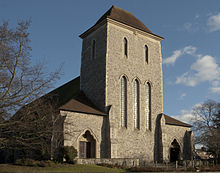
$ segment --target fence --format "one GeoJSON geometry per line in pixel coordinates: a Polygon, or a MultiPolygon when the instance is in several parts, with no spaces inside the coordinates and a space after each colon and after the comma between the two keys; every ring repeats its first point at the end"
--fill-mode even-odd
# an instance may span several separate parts
{"type": "Polygon", "coordinates": [[[90,159],[77,159],[77,163],[80,164],[105,164],[118,166],[129,167],[136,167],[140,166],[139,161],[139,159],[131,158],[114,158],[110,159],[104,158],[92,158],[90,159]]]}
{"type": "Polygon", "coordinates": [[[209,166],[210,167],[215,165],[214,161],[202,160],[182,160],[171,163],[167,162],[159,163],[155,162],[155,163],[152,162],[150,163],[144,160],[136,158],[114,158],[110,159],[106,158],[92,158],[88,159],[77,159],[77,163],[80,164],[102,164],[119,166],[126,167],[154,167],[171,169],[184,168],[194,168],[198,167],[209,166]]]}

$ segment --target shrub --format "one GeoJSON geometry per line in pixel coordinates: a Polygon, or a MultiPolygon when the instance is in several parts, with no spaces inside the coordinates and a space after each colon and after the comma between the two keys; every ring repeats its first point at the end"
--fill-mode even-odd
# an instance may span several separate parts
{"type": "Polygon", "coordinates": [[[49,161],[39,161],[37,162],[37,166],[42,167],[52,167],[56,165],[53,161],[47,160],[49,161]]]}
{"type": "Polygon", "coordinates": [[[36,166],[43,167],[51,167],[56,165],[55,163],[49,160],[47,161],[41,161],[29,159],[18,159],[18,161],[17,159],[15,163],[16,165],[25,166],[29,166],[38,167],[36,166]]]}
{"type": "Polygon", "coordinates": [[[24,166],[36,166],[37,164],[39,162],[31,159],[19,159],[15,161],[16,166],[17,165],[24,166]]]}
{"type": "Polygon", "coordinates": [[[76,158],[77,154],[77,150],[72,146],[66,146],[62,147],[62,149],[63,157],[67,163],[75,164],[73,163],[75,163],[74,159],[76,158]]]}

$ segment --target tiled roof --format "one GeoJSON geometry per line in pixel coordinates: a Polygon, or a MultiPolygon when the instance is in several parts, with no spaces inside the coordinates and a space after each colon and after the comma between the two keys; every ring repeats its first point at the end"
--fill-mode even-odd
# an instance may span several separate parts
{"type": "Polygon", "coordinates": [[[22,107],[11,119],[12,120],[20,119],[22,115],[20,112],[23,112],[21,111],[26,109],[24,108],[31,107],[29,108],[36,106],[39,102],[37,101],[40,101],[40,103],[44,103],[44,101],[48,101],[49,100],[53,102],[55,102],[56,107],[61,110],[62,110],[85,113],[99,115],[106,115],[106,114],[102,112],[94,106],[88,98],[84,95],[82,91],[80,91],[80,77],[78,77],[74,79],[55,89],[39,98],[28,104],[22,107]]]}
{"type": "Polygon", "coordinates": [[[52,96],[52,97],[54,96],[58,98],[58,106],[61,106],[78,94],[80,91],[80,78],[79,76],[74,79],[53,90],[47,94],[42,97],[48,97],[52,96]]]}
{"type": "Polygon", "coordinates": [[[192,126],[186,123],[182,122],[167,115],[163,114],[165,119],[165,124],[172,125],[181,126],[188,127],[192,127],[192,126]]]}
{"type": "Polygon", "coordinates": [[[93,114],[100,115],[106,115],[106,114],[97,109],[92,103],[85,95],[81,90],[80,92],[80,77],[78,77],[50,92],[48,95],[56,95],[54,96],[58,97],[59,103],[59,109],[62,110],[77,112],[93,114]]]}
{"type": "Polygon", "coordinates": [[[152,33],[143,23],[132,14],[129,12],[119,8],[115,6],[112,6],[97,22],[95,25],[96,25],[102,22],[104,19],[109,18],[125,24],[141,30],[150,33],[152,33]]]}
{"type": "Polygon", "coordinates": [[[83,92],[80,92],[77,96],[69,100],[66,104],[62,105],[59,109],[61,110],[77,112],[81,113],[85,113],[99,115],[106,115],[106,114],[97,109],[92,103],[84,94],[83,92]]]}
{"type": "Polygon", "coordinates": [[[163,40],[163,38],[157,35],[152,33],[143,23],[132,14],[129,12],[115,6],[112,6],[95,24],[95,25],[79,36],[82,38],[83,38],[88,34],[97,28],[99,24],[103,21],[108,18],[114,20],[132,27],[138,29],[156,36],[162,38],[163,40]]]}

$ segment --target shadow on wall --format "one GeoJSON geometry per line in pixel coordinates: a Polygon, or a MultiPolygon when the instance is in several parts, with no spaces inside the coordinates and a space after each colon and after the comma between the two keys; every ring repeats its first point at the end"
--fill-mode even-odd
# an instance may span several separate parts
{"type": "Polygon", "coordinates": [[[103,117],[103,121],[101,130],[102,136],[100,148],[100,157],[103,158],[111,158],[111,150],[110,133],[110,125],[109,116],[109,112],[111,108],[111,106],[108,106],[106,109],[107,115],[103,117]]]}
{"type": "Polygon", "coordinates": [[[157,116],[155,129],[154,146],[154,162],[161,163],[163,162],[163,151],[162,136],[161,122],[162,114],[160,114],[157,116]]]}
{"type": "Polygon", "coordinates": [[[184,135],[184,138],[183,142],[184,140],[183,147],[183,159],[186,160],[191,160],[193,159],[192,148],[192,139],[191,141],[192,137],[191,138],[192,134],[192,131],[186,131],[184,135]]]}
{"type": "Polygon", "coordinates": [[[66,118],[66,116],[63,116],[59,115],[59,117],[54,125],[52,138],[51,139],[51,158],[56,159],[54,160],[59,160],[60,154],[60,148],[64,146],[64,122],[66,118]]]}

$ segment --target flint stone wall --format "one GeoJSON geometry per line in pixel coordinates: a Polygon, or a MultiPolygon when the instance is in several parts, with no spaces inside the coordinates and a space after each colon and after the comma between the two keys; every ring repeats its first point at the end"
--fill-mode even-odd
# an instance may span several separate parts
{"type": "Polygon", "coordinates": [[[109,20],[107,27],[107,44],[106,67],[106,107],[112,106],[109,113],[111,148],[111,158],[141,158],[148,161],[154,161],[154,149],[155,123],[157,115],[163,111],[162,73],[162,61],[160,41],[152,37],[133,28],[109,20]],[[121,77],[124,75],[127,79],[127,128],[121,126],[121,77]],[[134,82],[135,78],[139,81],[140,87],[140,129],[135,129],[134,126],[134,82]],[[151,118],[152,130],[148,130],[146,126],[146,115],[145,111],[146,105],[146,92],[145,88],[148,81],[151,85],[151,118]],[[125,58],[124,51],[124,38],[126,38],[128,42],[128,56],[125,58]],[[147,64],[145,57],[145,45],[148,46],[149,61],[147,64]]]}
{"type": "Polygon", "coordinates": [[[139,159],[124,158],[106,159],[101,158],[99,159],[77,159],[77,163],[80,164],[105,164],[114,165],[121,166],[134,167],[139,166],[139,159]]]}
{"type": "Polygon", "coordinates": [[[61,113],[64,117],[65,115],[64,126],[64,146],[74,146],[77,150],[79,154],[79,141],[81,136],[88,130],[94,138],[96,141],[96,157],[99,158],[100,158],[101,148],[100,148],[102,141],[102,136],[103,120],[103,116],[93,115],[89,114],[72,112],[66,111],[61,111],[61,113]]]}

